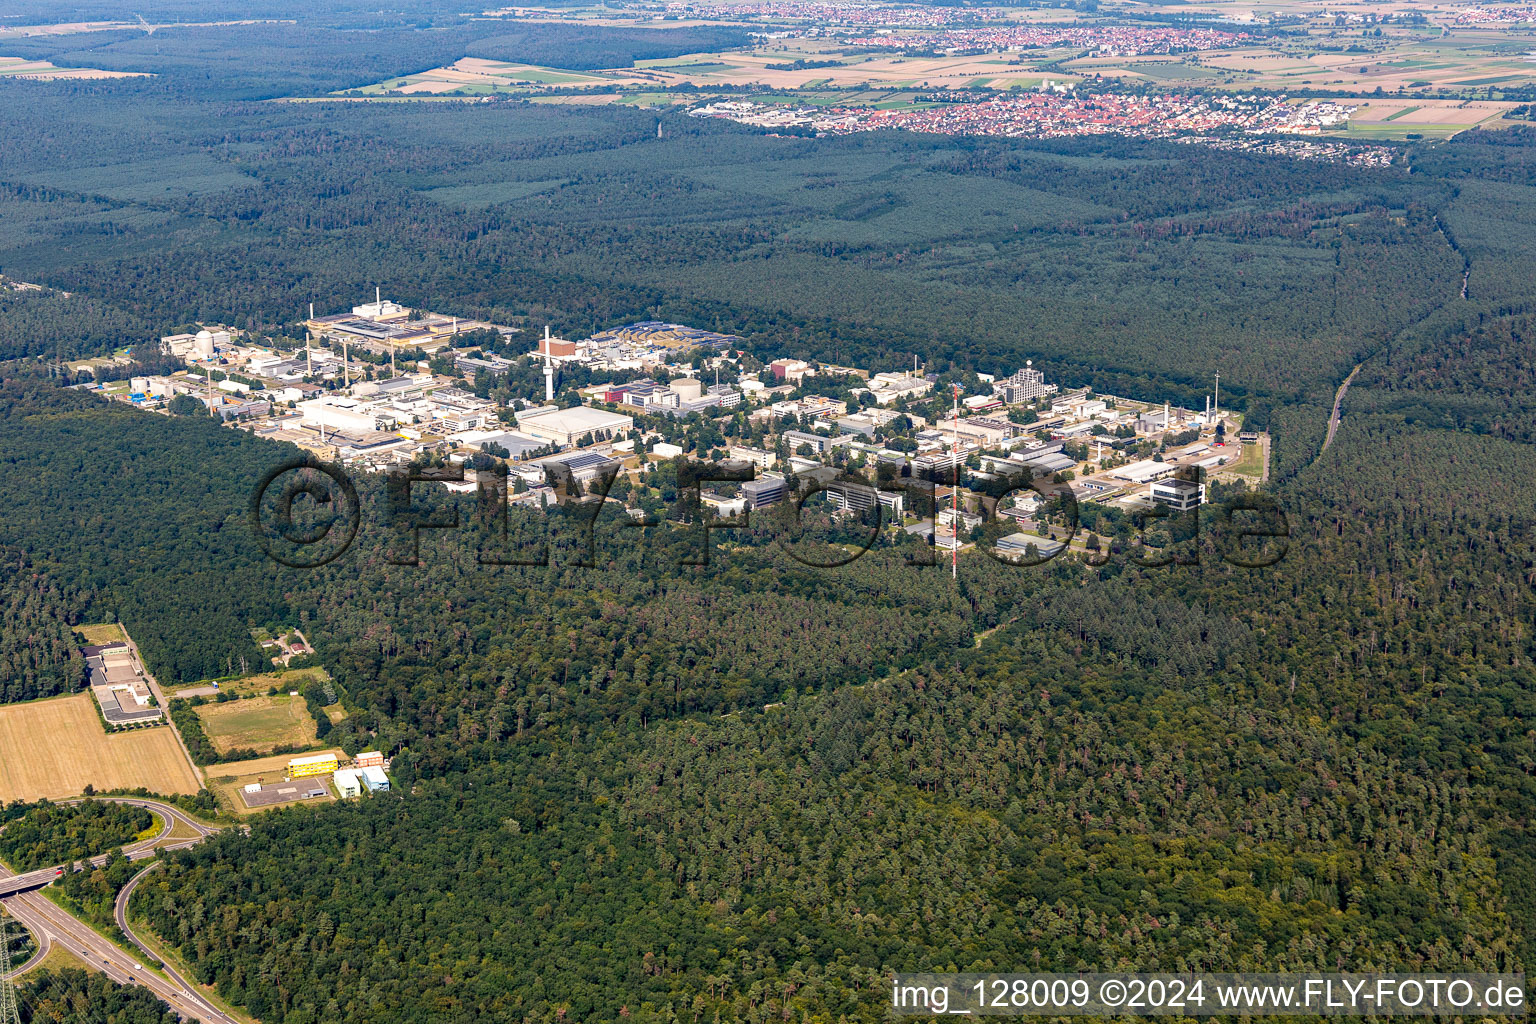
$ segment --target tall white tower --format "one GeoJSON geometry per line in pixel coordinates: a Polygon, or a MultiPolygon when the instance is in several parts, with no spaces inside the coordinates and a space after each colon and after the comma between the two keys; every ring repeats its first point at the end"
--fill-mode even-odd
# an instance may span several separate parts
{"type": "Polygon", "coordinates": [[[545,389],[547,402],[552,402],[555,396],[554,387],[554,375],[550,342],[551,340],[550,327],[546,325],[543,345],[545,389]]]}
{"type": "Polygon", "coordinates": [[[958,494],[960,478],[959,458],[960,448],[958,438],[960,384],[954,382],[953,389],[952,433],[952,459],[954,463],[954,475],[952,479],[952,518],[951,523],[952,579],[958,579],[958,554],[960,521],[958,515],[958,494]]]}

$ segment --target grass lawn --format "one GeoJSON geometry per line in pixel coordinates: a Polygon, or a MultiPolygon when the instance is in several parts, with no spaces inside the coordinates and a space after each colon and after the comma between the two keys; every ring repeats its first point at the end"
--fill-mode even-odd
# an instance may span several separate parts
{"type": "Polygon", "coordinates": [[[276,696],[259,696],[221,703],[211,703],[195,709],[214,748],[221,754],[238,749],[249,749],[263,754],[284,745],[307,746],[316,740],[316,726],[304,700],[284,693],[276,696]]]}
{"type": "Polygon", "coordinates": [[[82,625],[74,627],[74,632],[80,635],[88,645],[99,645],[113,641],[125,641],[127,637],[119,623],[102,623],[104,624],[82,625]]]}
{"type": "Polygon", "coordinates": [[[1243,445],[1241,457],[1229,467],[1225,467],[1223,471],[1251,477],[1256,479],[1262,476],[1264,468],[1263,464],[1262,445],[1256,443],[1243,445]]]}

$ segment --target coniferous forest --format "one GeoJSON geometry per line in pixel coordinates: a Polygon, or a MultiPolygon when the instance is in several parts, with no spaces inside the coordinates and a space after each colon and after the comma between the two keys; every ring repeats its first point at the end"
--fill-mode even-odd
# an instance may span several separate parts
{"type": "MultiPolygon", "coordinates": [[[[367,799],[263,814],[167,861],[138,888],[131,908],[209,984],[264,1024],[616,1021],[878,1021],[891,971],[1264,970],[1518,971],[1536,962],[1536,417],[1528,387],[1536,340],[1525,290],[1536,255],[1536,134],[1518,128],[1411,145],[1392,169],[1359,169],[1127,139],[1038,143],[903,136],[784,140],[711,123],[617,107],[263,103],[297,87],[339,89],[467,51],[557,63],[592,45],[603,62],[699,48],[691,33],[663,43],[567,26],[423,37],[397,53],[340,24],[322,33],[250,36],[265,49],[236,76],[210,79],[206,33],[106,34],[92,43],[94,66],[153,66],[157,78],[109,83],[0,82],[0,138],[46,120],[52,130],[0,155],[0,273],[54,290],[0,292],[0,603],[0,701],[30,700],[83,685],[70,625],[121,619],[163,683],[196,681],[263,658],[250,630],[301,625],[347,705],[326,742],[391,755],[394,791],[367,799]],[[679,566],[693,538],[598,518],[592,568],[556,511],[553,567],[481,567],[473,530],[438,531],[418,568],[390,563],[382,481],[359,478],[366,517],[356,547],[319,571],[294,571],[265,560],[245,524],[251,487],[294,450],[194,416],[157,417],[59,386],[49,359],[103,354],[203,319],[283,338],[307,307],[346,309],[380,282],[403,303],[571,334],[652,316],[740,334],[751,351],[873,366],[1010,373],[1031,358],[1054,380],[1197,406],[1219,369],[1224,399],[1274,435],[1271,489],[1290,522],[1286,557],[1263,570],[1226,565],[1208,545],[1200,564],[1159,568],[1059,559],[1034,569],[968,556],[956,580],[886,544],[840,569],[811,569],[764,545],[722,546],[705,566],[679,566]],[[1359,364],[1336,439],[1322,447],[1335,388],[1359,364]]],[[[29,983],[29,1020],[160,1021],[145,995],[66,971],[29,983]]],[[[74,900],[104,917],[129,865],[71,878],[74,900]]],[[[63,61],[83,44],[69,35],[7,41],[19,55],[63,61]]]]}

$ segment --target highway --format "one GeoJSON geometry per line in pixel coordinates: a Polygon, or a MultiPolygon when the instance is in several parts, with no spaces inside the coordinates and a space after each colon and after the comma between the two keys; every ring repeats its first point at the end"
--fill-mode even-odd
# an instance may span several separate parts
{"type": "MultiPolygon", "coordinates": [[[[154,837],[124,846],[122,851],[131,861],[151,857],[157,848],[178,849],[193,845],[219,830],[201,824],[175,807],[150,800],[119,797],[100,797],[103,800],[143,807],[161,815],[164,825],[161,832],[154,837]],[[196,833],[196,837],[172,842],[163,842],[178,822],[196,833]]],[[[63,873],[65,865],[58,865],[18,875],[6,875],[0,878],[0,899],[46,885],[63,873]]],[[[99,866],[107,860],[107,854],[91,858],[91,865],[99,866]]]]}
{"type": "Polygon", "coordinates": [[[142,959],[136,959],[55,904],[40,892],[28,892],[3,901],[6,908],[36,935],[46,936],[47,943],[61,947],[117,983],[143,985],[167,1004],[184,1019],[204,1021],[208,1024],[239,1024],[234,1019],[215,1008],[178,976],[166,971],[174,980],[167,981],[146,967],[142,959]]]}
{"type": "MultiPolygon", "coordinates": [[[[114,913],[120,929],[145,954],[137,959],[35,890],[58,876],[59,867],[0,879],[0,904],[31,931],[39,947],[36,954],[12,973],[13,979],[33,967],[56,945],[118,983],[143,985],[186,1020],[199,1020],[210,1024],[239,1024],[234,1018],[220,1011],[199,994],[196,987],[169,967],[163,968],[164,977],[149,968],[159,960],[127,927],[127,903],[134,889],[148,872],[159,866],[157,861],[135,875],[118,895],[114,913]],[[16,891],[16,885],[27,879],[24,890],[16,891]]],[[[199,843],[220,830],[201,824],[176,808],[155,801],[133,798],[101,797],[105,799],[145,807],[161,815],[166,824],[158,836],[125,847],[123,851],[135,860],[153,856],[155,849],[179,849],[199,843]],[[164,842],[178,822],[196,833],[196,837],[164,842]]],[[[93,864],[104,863],[105,856],[91,859],[93,864]]]]}

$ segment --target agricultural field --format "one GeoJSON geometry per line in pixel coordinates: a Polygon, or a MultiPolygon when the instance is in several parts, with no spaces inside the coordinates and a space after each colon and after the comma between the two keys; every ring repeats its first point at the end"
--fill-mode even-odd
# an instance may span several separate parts
{"type": "Polygon", "coordinates": [[[391,79],[359,89],[346,91],[345,95],[362,97],[385,96],[435,96],[450,95],[468,97],[524,92],[542,87],[566,88],[587,86],[608,87],[621,85],[672,84],[651,74],[629,70],[587,72],[467,57],[451,65],[391,79]]]}
{"type": "Polygon", "coordinates": [[[1348,128],[1350,134],[1382,138],[1405,138],[1409,133],[1429,137],[1450,135],[1476,126],[1493,127],[1508,123],[1503,117],[1515,104],[1488,101],[1431,99],[1398,99],[1388,101],[1372,101],[1363,106],[1350,120],[1348,128]]]}
{"type": "MultiPolygon", "coordinates": [[[[975,57],[909,57],[894,55],[859,56],[773,52],[695,54],[662,60],[640,61],[636,67],[588,72],[467,58],[448,66],[388,80],[340,94],[349,97],[472,97],[502,94],[533,94],[554,89],[588,88],[624,92],[631,103],[635,92],[649,96],[650,106],[664,101],[656,90],[686,85],[702,88],[759,85],[780,89],[951,88],[984,85],[992,88],[1033,87],[1043,80],[1028,64],[1010,55],[975,57]],[[803,56],[846,61],[834,67],[788,68],[781,66],[803,56]]],[[[1055,73],[1052,81],[1074,81],[1077,75],[1055,73]]]]}
{"type": "Polygon", "coordinates": [[[195,710],[211,743],[220,754],[235,750],[250,750],[265,753],[284,746],[302,747],[316,741],[316,725],[303,698],[284,693],[274,696],[258,696],[200,706],[195,710]]]}
{"type": "Polygon", "coordinates": [[[88,784],[99,790],[143,788],[166,795],[195,794],[201,786],[169,726],[131,730],[109,735],[104,730],[89,692],[20,704],[0,706],[0,802],[16,800],[62,799],[80,795],[88,784]]]}
{"type": "Polygon", "coordinates": [[[10,77],[35,80],[74,80],[153,77],[146,73],[120,72],[88,68],[58,67],[44,60],[31,60],[14,57],[0,56],[0,77],[10,77]]]}

